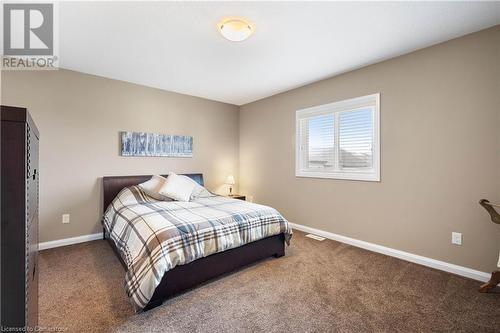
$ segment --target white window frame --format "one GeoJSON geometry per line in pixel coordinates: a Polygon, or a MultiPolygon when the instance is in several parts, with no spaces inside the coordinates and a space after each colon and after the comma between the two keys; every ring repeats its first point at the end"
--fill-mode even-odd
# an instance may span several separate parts
{"type": "Polygon", "coordinates": [[[323,178],[368,181],[380,181],[380,93],[373,94],[336,102],[312,107],[296,111],[296,134],[295,132],[296,142],[295,152],[296,158],[296,177],[302,177],[323,178]],[[342,170],[338,167],[339,151],[339,114],[343,111],[348,111],[369,106],[374,107],[373,124],[373,165],[372,169],[364,170],[354,170],[350,169],[342,170]],[[302,169],[303,157],[302,159],[303,149],[301,146],[300,129],[300,120],[309,117],[334,113],[335,135],[335,161],[336,166],[334,171],[314,171],[302,169]]]}

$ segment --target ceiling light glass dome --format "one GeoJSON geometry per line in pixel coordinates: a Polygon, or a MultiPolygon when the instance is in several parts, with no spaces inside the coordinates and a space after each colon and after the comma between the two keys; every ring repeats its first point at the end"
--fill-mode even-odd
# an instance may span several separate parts
{"type": "Polygon", "coordinates": [[[252,23],[245,19],[232,17],[221,20],[218,24],[218,29],[221,34],[225,38],[230,41],[239,42],[245,40],[251,36],[255,29],[252,23]]]}

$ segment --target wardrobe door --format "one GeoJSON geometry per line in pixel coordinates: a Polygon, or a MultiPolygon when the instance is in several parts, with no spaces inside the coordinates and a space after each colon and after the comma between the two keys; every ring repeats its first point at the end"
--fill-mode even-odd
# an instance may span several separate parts
{"type": "Polygon", "coordinates": [[[2,155],[0,172],[1,178],[1,231],[0,235],[1,257],[0,263],[2,292],[0,296],[1,325],[3,330],[22,331],[34,331],[38,323],[38,218],[39,196],[39,166],[38,161],[39,137],[38,130],[28,112],[25,108],[6,106],[1,106],[1,147],[2,155]]]}

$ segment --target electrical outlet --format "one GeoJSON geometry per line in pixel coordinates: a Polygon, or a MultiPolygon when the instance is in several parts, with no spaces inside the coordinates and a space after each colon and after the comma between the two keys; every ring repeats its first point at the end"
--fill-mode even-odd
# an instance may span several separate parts
{"type": "Polygon", "coordinates": [[[458,245],[462,245],[462,233],[456,232],[452,232],[452,244],[458,245]]]}
{"type": "Polygon", "coordinates": [[[62,223],[65,224],[69,224],[70,222],[70,214],[63,214],[62,217],[62,223]]]}

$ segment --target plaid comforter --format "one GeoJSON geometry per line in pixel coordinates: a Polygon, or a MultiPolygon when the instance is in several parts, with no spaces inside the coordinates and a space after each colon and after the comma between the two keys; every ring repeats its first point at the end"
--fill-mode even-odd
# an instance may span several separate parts
{"type": "Polygon", "coordinates": [[[137,186],[131,186],[123,189],[107,209],[103,218],[103,225],[109,238],[113,240],[127,267],[125,286],[126,291],[136,309],[140,310],[146,306],[160,282],[165,272],[177,266],[189,263],[197,259],[284,232],[288,244],[292,231],[287,221],[273,208],[244,201],[217,196],[198,198],[190,202],[168,201],[158,201],[148,196],[137,186]]]}

